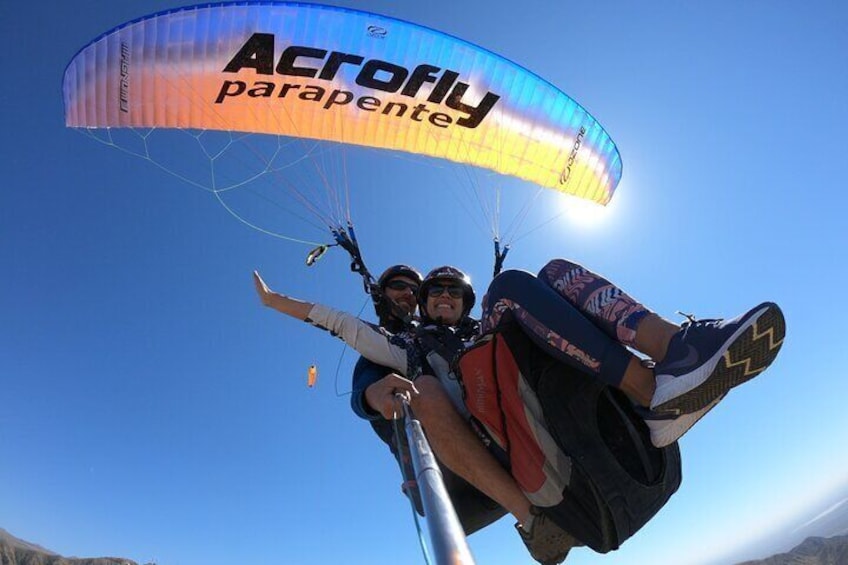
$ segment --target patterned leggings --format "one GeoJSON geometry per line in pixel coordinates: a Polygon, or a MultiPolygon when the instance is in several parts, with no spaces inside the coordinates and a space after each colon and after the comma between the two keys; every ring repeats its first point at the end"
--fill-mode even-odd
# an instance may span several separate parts
{"type": "Polygon", "coordinates": [[[482,332],[495,331],[507,311],[537,345],[554,357],[585,372],[598,376],[606,383],[615,386],[619,385],[632,355],[625,346],[634,346],[636,330],[640,321],[651,312],[607,280],[577,264],[561,259],[555,259],[546,264],[536,277],[525,271],[512,270],[503,272],[493,280],[483,301],[482,332]]]}

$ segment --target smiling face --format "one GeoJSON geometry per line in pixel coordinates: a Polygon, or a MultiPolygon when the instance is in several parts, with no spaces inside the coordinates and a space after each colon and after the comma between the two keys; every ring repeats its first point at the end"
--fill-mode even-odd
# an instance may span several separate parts
{"type": "Polygon", "coordinates": [[[407,313],[413,314],[417,306],[416,295],[419,286],[417,282],[406,276],[400,275],[389,279],[383,289],[385,296],[396,304],[407,313]]]}
{"type": "Polygon", "coordinates": [[[463,313],[463,289],[452,281],[447,280],[443,281],[436,280],[428,289],[428,293],[426,301],[426,312],[428,317],[440,323],[448,325],[454,325],[458,323],[462,317],[463,313]]]}

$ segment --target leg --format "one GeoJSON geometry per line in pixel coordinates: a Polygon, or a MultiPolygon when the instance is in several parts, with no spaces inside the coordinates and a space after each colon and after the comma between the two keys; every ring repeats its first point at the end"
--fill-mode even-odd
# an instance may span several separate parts
{"type": "Polygon", "coordinates": [[[653,370],[647,367],[635,356],[631,356],[631,358],[627,368],[618,387],[623,392],[636,404],[643,407],[649,407],[655,391],[655,379],[653,370]]]}
{"type": "Polygon", "coordinates": [[[644,319],[654,317],[656,321],[661,319],[608,280],[578,264],[562,259],[555,259],[546,264],[539,273],[538,278],[568,302],[609,336],[620,343],[646,353],[652,354],[640,348],[640,341],[637,337],[638,329],[644,319]]]}
{"type": "Polygon", "coordinates": [[[575,539],[532,506],[513,478],[486,448],[467,423],[456,410],[436,377],[424,375],[414,381],[420,393],[412,398],[412,406],[424,429],[434,451],[440,460],[452,471],[505,508],[516,518],[518,532],[533,557],[543,563],[559,563],[563,561],[572,547],[578,543],[575,539]]]}
{"type": "Polygon", "coordinates": [[[653,394],[653,377],[651,371],[642,366],[639,360],[611,335],[564,298],[549,285],[527,272],[511,270],[500,274],[491,284],[483,303],[483,332],[495,330],[507,312],[520,324],[525,332],[536,344],[553,357],[596,377],[624,391],[635,401],[647,406],[653,394]]]}
{"type": "Polygon", "coordinates": [[[557,259],[548,263],[539,274],[539,278],[574,306],[607,334],[621,343],[648,355],[658,363],[655,368],[656,385],[651,407],[679,414],[698,412],[712,406],[730,389],[756,376],[772,362],[780,348],[785,330],[785,322],[779,308],[774,303],[765,303],[734,319],[726,321],[718,320],[690,321],[681,328],[653,313],[607,280],[579,265],[562,259],[557,259]]]}
{"type": "Polygon", "coordinates": [[[607,280],[581,266],[558,258],[548,263],[539,274],[540,281],[585,317],[608,338],[648,355],[658,362],[651,375],[630,358],[619,383],[607,381],[625,392],[636,402],[658,411],[645,417],[655,445],[661,447],[674,442],[722,399],[730,389],[749,380],[767,368],[777,355],[785,333],[785,322],[778,306],[772,303],[765,303],[732,320],[717,320],[691,321],[680,327],[656,315],[607,280]]]}
{"type": "Polygon", "coordinates": [[[529,518],[531,505],[512,477],[488,451],[468,424],[456,410],[441,385],[435,377],[424,375],[414,381],[420,393],[413,397],[411,405],[416,415],[419,419],[435,452],[448,468],[504,507],[521,523],[529,518]]]}

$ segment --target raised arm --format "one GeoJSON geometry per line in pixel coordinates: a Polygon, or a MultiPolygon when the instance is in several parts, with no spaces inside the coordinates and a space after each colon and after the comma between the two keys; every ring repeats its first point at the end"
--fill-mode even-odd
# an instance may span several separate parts
{"type": "Polygon", "coordinates": [[[366,358],[380,365],[388,367],[406,375],[409,370],[409,360],[406,350],[390,341],[390,337],[352,315],[322,305],[303,301],[272,291],[263,280],[258,272],[254,271],[253,276],[257,292],[263,304],[280,312],[323,329],[340,338],[366,358]]]}
{"type": "Polygon", "coordinates": [[[266,306],[303,321],[307,321],[310,310],[313,308],[314,304],[289,297],[275,292],[270,289],[261,277],[257,271],[253,271],[253,276],[256,289],[262,303],[266,306]]]}

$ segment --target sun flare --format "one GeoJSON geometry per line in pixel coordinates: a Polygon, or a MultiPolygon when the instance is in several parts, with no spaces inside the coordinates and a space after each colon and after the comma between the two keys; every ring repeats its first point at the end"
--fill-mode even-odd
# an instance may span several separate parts
{"type": "Polygon", "coordinates": [[[592,202],[572,197],[566,196],[561,199],[560,206],[563,214],[568,218],[569,222],[581,227],[590,227],[594,228],[602,225],[606,223],[610,217],[612,212],[612,203],[606,206],[603,206],[592,202]]]}

